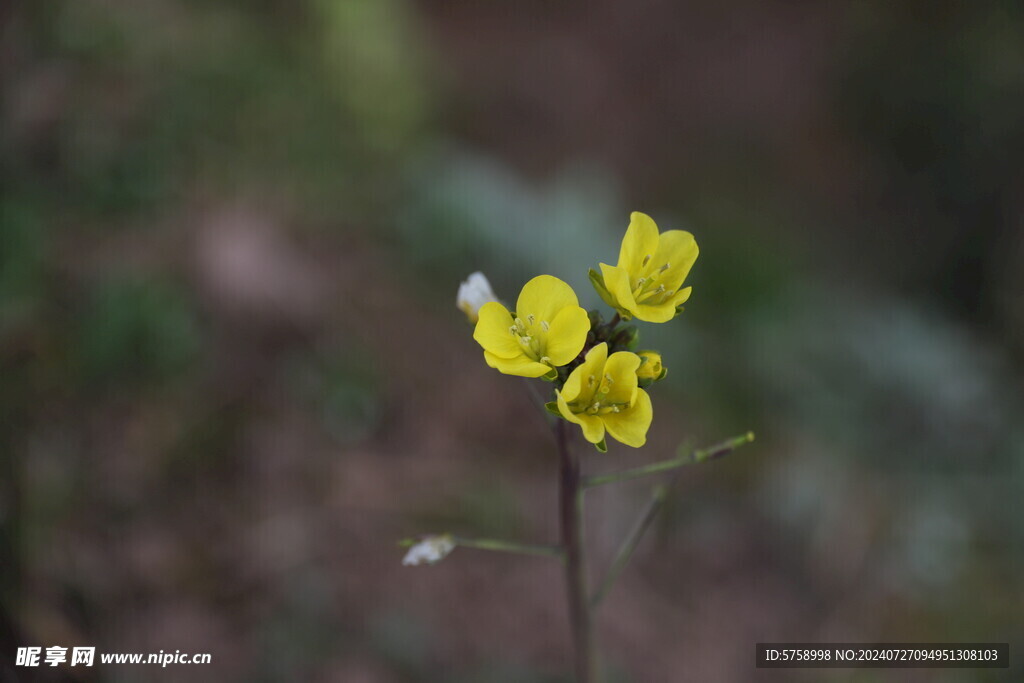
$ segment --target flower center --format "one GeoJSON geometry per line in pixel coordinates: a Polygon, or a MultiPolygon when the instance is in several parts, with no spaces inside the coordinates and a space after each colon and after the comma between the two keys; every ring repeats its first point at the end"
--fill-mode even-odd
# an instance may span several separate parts
{"type": "Polygon", "coordinates": [[[608,397],[611,392],[614,382],[613,378],[609,374],[605,374],[599,384],[594,374],[587,377],[587,389],[593,391],[589,399],[578,399],[569,405],[574,413],[583,413],[591,415],[604,415],[610,413],[618,413],[629,405],[623,402],[610,401],[608,397]]]}
{"type": "MultiPolygon", "coordinates": [[[[670,268],[670,262],[666,262],[657,268],[652,268],[648,274],[637,279],[633,284],[632,292],[635,300],[638,304],[648,304],[655,305],[663,303],[675,294],[676,290],[669,290],[657,280],[670,268]]],[[[643,262],[644,267],[650,260],[652,255],[646,255],[643,262]]]]}
{"type": "Polygon", "coordinates": [[[538,321],[534,315],[526,315],[526,321],[519,317],[514,318],[514,323],[509,329],[510,333],[515,337],[524,354],[533,360],[550,365],[550,358],[545,355],[546,345],[546,334],[550,328],[549,322],[544,320],[538,321]]]}

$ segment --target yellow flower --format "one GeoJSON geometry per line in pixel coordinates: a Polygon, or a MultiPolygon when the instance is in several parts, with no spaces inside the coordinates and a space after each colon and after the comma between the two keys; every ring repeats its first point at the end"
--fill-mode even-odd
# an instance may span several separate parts
{"type": "Polygon", "coordinates": [[[578,300],[570,285],[550,275],[539,275],[525,284],[519,296],[514,316],[499,302],[489,302],[480,307],[473,337],[483,347],[485,360],[489,366],[509,375],[554,379],[557,375],[555,368],[568,364],[582,351],[591,325],[586,311],[578,305],[578,300]]]}
{"type": "Polygon", "coordinates": [[[649,383],[662,379],[667,374],[667,370],[663,367],[660,352],[649,350],[635,352],[641,359],[641,364],[637,371],[638,378],[642,381],[649,383]]]}
{"type": "Polygon", "coordinates": [[[629,446],[640,447],[644,445],[653,414],[650,396],[638,384],[637,370],[641,362],[640,357],[630,352],[616,352],[609,356],[607,343],[601,343],[588,352],[583,363],[575,368],[566,381],[561,391],[556,391],[558,410],[565,419],[581,426],[585,439],[603,449],[606,430],[615,439],[629,446]]]}
{"type": "Polygon", "coordinates": [[[660,234],[654,221],[644,213],[632,212],[630,223],[622,242],[617,267],[600,263],[601,273],[590,270],[591,281],[601,297],[627,321],[633,317],[649,322],[667,322],[677,314],[677,308],[689,298],[692,288],[680,289],[698,255],[698,247],[691,232],[672,230],[660,234]]]}

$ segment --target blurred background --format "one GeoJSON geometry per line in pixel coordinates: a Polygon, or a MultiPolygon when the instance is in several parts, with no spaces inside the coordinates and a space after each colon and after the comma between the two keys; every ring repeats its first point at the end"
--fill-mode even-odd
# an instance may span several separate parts
{"type": "MultiPolygon", "coordinates": [[[[489,3],[430,0],[17,0],[0,4],[0,208],[0,676],[3,680],[459,682],[568,681],[569,643],[559,566],[549,561],[461,549],[435,568],[402,568],[396,539],[434,530],[543,543],[557,540],[554,445],[522,382],[488,369],[454,298],[460,279],[479,268],[509,301],[529,277],[546,272],[571,282],[586,307],[600,303],[586,281],[587,267],[614,259],[631,210],[647,211],[662,227],[691,229],[701,247],[686,313],[670,325],[642,325],[643,347],[661,348],[670,374],[654,391],[655,417],[648,448],[585,452],[586,471],[605,472],[669,457],[683,439],[700,446],[753,429],[759,440],[724,460],[685,471],[667,509],[600,612],[599,631],[610,681],[1021,681],[1024,608],[1024,6],[1017,2],[672,2],[668,0],[489,3]],[[1010,641],[1015,663],[1007,670],[753,670],[757,641],[1010,641]],[[17,646],[59,644],[116,652],[211,652],[205,667],[13,668],[17,646]]],[[[590,495],[590,556],[597,576],[648,497],[649,480],[590,495]]]]}

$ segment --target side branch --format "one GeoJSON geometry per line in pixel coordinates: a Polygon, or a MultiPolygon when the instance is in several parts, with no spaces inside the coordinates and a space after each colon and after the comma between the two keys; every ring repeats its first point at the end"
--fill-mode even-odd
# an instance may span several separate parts
{"type": "Polygon", "coordinates": [[[606,575],[590,600],[591,609],[595,609],[602,601],[627,565],[640,541],[646,531],[656,517],[666,499],[669,488],[669,484],[660,484],[654,488],[651,499],[644,512],[620,547],[606,575]]]}
{"type": "Polygon", "coordinates": [[[745,435],[731,439],[706,449],[695,451],[683,457],[615,474],[591,478],[589,485],[593,486],[626,480],[664,471],[675,470],[669,480],[654,487],[649,501],[638,521],[622,543],[607,573],[599,586],[590,599],[591,609],[595,609],[606,596],[619,576],[628,564],[644,534],[651,525],[667,499],[669,491],[679,478],[680,473],[677,469],[685,465],[702,462],[724,456],[736,448],[753,440],[754,434],[749,432],[745,435]]]}
{"type": "Polygon", "coordinates": [[[455,536],[453,539],[456,546],[484,550],[550,557],[563,560],[565,555],[564,551],[560,546],[523,544],[495,539],[473,539],[455,536]]]}
{"type": "Polygon", "coordinates": [[[565,552],[561,546],[555,545],[546,545],[526,544],[496,539],[476,538],[467,538],[446,533],[444,534],[430,534],[417,537],[403,539],[398,542],[398,546],[409,548],[415,546],[429,549],[427,561],[433,563],[442,559],[457,547],[461,547],[534,556],[541,556],[564,560],[565,552]]]}
{"type": "Polygon", "coordinates": [[[717,459],[754,440],[753,431],[743,435],[732,438],[707,448],[694,451],[673,459],[610,474],[587,477],[583,479],[582,484],[584,488],[589,488],[633,479],[669,471],[685,466],[717,459]]]}

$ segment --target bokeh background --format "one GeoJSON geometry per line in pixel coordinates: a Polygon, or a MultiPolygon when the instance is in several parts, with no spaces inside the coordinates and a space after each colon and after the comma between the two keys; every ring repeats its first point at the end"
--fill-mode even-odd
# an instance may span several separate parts
{"type": "MultiPolygon", "coordinates": [[[[591,473],[667,458],[684,439],[698,446],[753,429],[759,440],[724,460],[685,471],[666,511],[599,615],[609,681],[1021,681],[1024,637],[1024,164],[1024,6],[1015,1],[907,2],[450,2],[439,0],[16,0],[2,4],[0,174],[0,679],[457,682],[568,681],[569,649],[560,570],[552,562],[462,549],[434,568],[403,568],[396,539],[431,530],[550,543],[557,538],[554,446],[521,381],[487,369],[453,298],[460,279],[480,268],[510,301],[525,280],[544,271],[573,283],[585,305],[597,305],[585,269],[614,258],[631,209],[695,233],[701,248],[686,313],[670,325],[642,327],[646,346],[662,348],[670,376],[654,389],[655,419],[648,448],[585,455],[591,473]],[[756,641],[1011,641],[1011,671],[755,671],[756,641]],[[191,668],[103,667],[30,671],[12,668],[16,646],[60,644],[117,652],[211,652],[213,665],[191,668]]],[[[589,541],[596,575],[649,495],[643,480],[591,495],[589,541]]]]}

